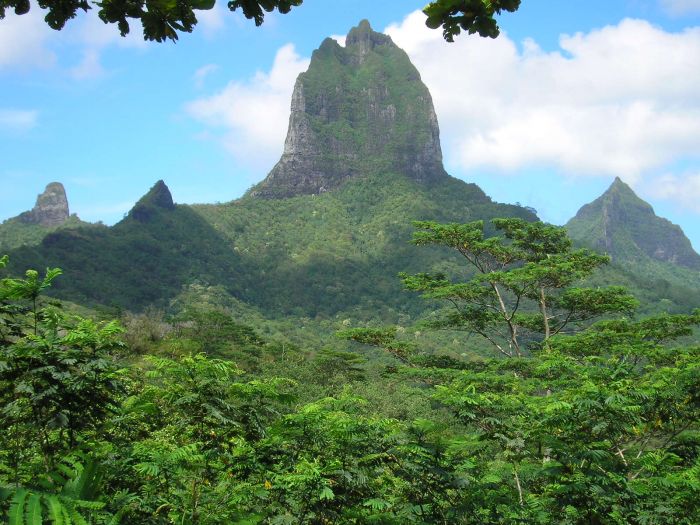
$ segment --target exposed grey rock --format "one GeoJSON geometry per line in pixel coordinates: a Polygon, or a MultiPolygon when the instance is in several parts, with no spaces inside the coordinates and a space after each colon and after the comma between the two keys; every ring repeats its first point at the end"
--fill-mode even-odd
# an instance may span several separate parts
{"type": "Polygon", "coordinates": [[[288,132],[282,156],[265,180],[251,190],[251,194],[269,198],[321,193],[336,188],[349,178],[373,173],[392,172],[401,173],[420,182],[429,182],[437,178],[447,176],[443,168],[437,119],[430,94],[405,52],[396,46],[389,36],[374,32],[366,19],[348,33],[345,48],[328,37],[313,54],[309,68],[297,78],[292,98],[288,132]]]}
{"type": "Polygon", "coordinates": [[[51,227],[62,225],[69,217],[69,208],[64,186],[59,182],[52,182],[47,185],[44,192],[38,195],[35,206],[30,210],[19,215],[19,220],[26,223],[37,224],[51,227]]]}

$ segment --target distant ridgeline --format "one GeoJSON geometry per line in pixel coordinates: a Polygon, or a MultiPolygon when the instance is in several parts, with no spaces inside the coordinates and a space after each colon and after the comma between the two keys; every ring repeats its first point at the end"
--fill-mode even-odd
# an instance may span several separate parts
{"type": "Polygon", "coordinates": [[[653,292],[649,300],[665,299],[689,307],[700,305],[700,256],[694,251],[690,242],[680,227],[663,218],[656,216],[651,205],[639,198],[627,184],[617,177],[606,192],[597,199],[581,208],[566,226],[571,237],[578,243],[608,254],[616,266],[633,274],[635,280],[642,283],[653,292]]]}
{"type": "MultiPolygon", "coordinates": [[[[167,308],[195,290],[225,295],[259,309],[267,316],[288,315],[325,318],[337,315],[391,321],[402,315],[416,316],[432,306],[403,290],[396,273],[425,271],[464,274],[464,263],[448,251],[418,249],[410,244],[413,219],[463,223],[506,216],[538,220],[532,209],[493,202],[480,188],[449,176],[443,168],[438,125],[429,92],[405,53],[387,36],[374,32],[365,20],[348,34],[345,48],[329,38],[314,53],[308,70],[298,77],[292,98],[290,122],[284,153],[269,175],[242,198],[223,205],[177,205],[164,182],[160,180],[134,207],[124,219],[112,227],[92,225],[43,231],[41,242],[14,243],[11,253],[11,271],[20,272],[27,268],[61,267],[65,274],[55,282],[52,293],[77,302],[140,310],[152,304],[167,308]]],[[[667,249],[668,260],[654,260],[665,268],[664,283],[650,283],[636,274],[633,263],[607,270],[606,278],[614,284],[629,285],[651,305],[668,298],[671,309],[686,309],[689,296],[676,300],[676,291],[690,289],[692,267],[678,266],[683,261],[693,261],[692,253],[667,249]]],[[[585,242],[578,232],[575,218],[569,225],[572,235],[585,242]]],[[[595,207],[582,215],[594,222],[595,207]]],[[[615,226],[624,232],[628,225],[623,221],[615,226]]],[[[0,240],[4,230],[14,219],[0,226],[0,240]]],[[[587,242],[601,249],[594,239],[587,242]]]]}
{"type": "Polygon", "coordinates": [[[611,256],[615,262],[628,264],[648,260],[668,263],[692,270],[700,270],[700,256],[693,249],[690,242],[680,227],[663,218],[656,216],[651,205],[639,198],[628,185],[617,177],[606,192],[597,199],[581,208],[566,226],[571,237],[611,256]]]}

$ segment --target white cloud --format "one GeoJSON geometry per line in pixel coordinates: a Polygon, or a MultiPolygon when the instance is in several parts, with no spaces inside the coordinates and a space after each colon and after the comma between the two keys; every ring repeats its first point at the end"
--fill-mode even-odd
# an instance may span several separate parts
{"type": "Polygon", "coordinates": [[[80,18],[75,26],[70,28],[75,34],[75,38],[81,43],[91,50],[99,50],[112,45],[122,48],[133,48],[142,49],[147,46],[147,42],[143,40],[142,27],[139,21],[130,20],[130,31],[126,37],[122,37],[116,24],[106,24],[98,17],[96,8],[84,13],[80,12],[80,18]]]}
{"type": "Polygon", "coordinates": [[[68,21],[60,32],[52,30],[43,19],[45,12],[33,5],[28,14],[17,16],[9,9],[6,18],[0,21],[0,70],[11,67],[28,69],[54,66],[57,62],[57,55],[54,50],[59,42],[76,47],[82,56],[80,62],[63,70],[78,81],[100,76],[105,72],[100,60],[102,52],[107,47],[115,46],[122,48],[143,49],[148,45],[143,39],[140,22],[132,23],[131,32],[125,37],[121,37],[116,24],[106,24],[100,20],[94,8],[85,13],[80,11],[76,19],[68,21]]]}
{"type": "Polygon", "coordinates": [[[700,13],[700,0],[661,0],[661,5],[664,10],[673,15],[679,16],[677,15],[700,13]]]}
{"type": "Polygon", "coordinates": [[[331,35],[330,38],[337,41],[342,47],[345,47],[346,43],[346,35],[331,35]]]}
{"type": "Polygon", "coordinates": [[[19,67],[23,68],[46,67],[53,65],[56,60],[55,54],[48,48],[47,43],[51,39],[53,31],[44,23],[42,11],[33,5],[28,14],[19,16],[14,14],[11,8],[7,10],[5,19],[0,20],[0,70],[9,67],[19,67]]]}
{"type": "Polygon", "coordinates": [[[196,70],[193,76],[194,83],[196,88],[201,89],[204,85],[206,77],[215,72],[221,68],[216,64],[206,64],[196,70]]]}
{"type": "Polygon", "coordinates": [[[398,24],[389,26],[386,31],[398,45],[407,51],[432,93],[441,126],[446,160],[451,166],[464,169],[484,167],[513,173],[526,167],[543,166],[558,169],[570,175],[599,176],[617,175],[634,182],[671,163],[680,156],[697,156],[700,131],[700,27],[678,33],[668,33],[642,20],[624,20],[617,25],[571,36],[560,36],[560,50],[545,53],[533,40],[524,41],[520,48],[504,34],[495,40],[464,36],[451,44],[443,41],[440,32],[426,29],[422,13],[416,11],[398,24]]]}
{"type": "Polygon", "coordinates": [[[227,10],[222,7],[220,3],[216,3],[212,9],[208,10],[198,10],[195,12],[198,22],[195,31],[202,30],[206,38],[211,38],[223,30],[225,26],[226,17],[231,14],[227,10]]]}
{"type": "Polygon", "coordinates": [[[66,40],[72,42],[82,50],[82,60],[76,65],[68,69],[68,73],[76,80],[89,80],[103,76],[107,72],[101,61],[103,51],[107,48],[112,47],[131,49],[145,49],[147,45],[142,36],[142,27],[139,21],[130,23],[130,31],[125,38],[121,36],[116,24],[106,24],[99,18],[95,9],[82,13],[79,19],[69,23],[64,31],[66,32],[66,40]]]}
{"type": "Polygon", "coordinates": [[[28,131],[36,126],[38,118],[38,111],[32,110],[4,109],[0,108],[0,131],[9,132],[24,132],[28,131]]]}
{"type": "Polygon", "coordinates": [[[259,168],[269,168],[277,159],[281,152],[288,123],[291,97],[296,76],[308,67],[309,60],[298,55],[293,45],[289,44],[279,49],[269,72],[259,72],[252,78],[245,82],[230,82],[223,90],[210,96],[194,100],[186,105],[186,112],[206,125],[223,130],[218,137],[240,163],[259,168]]]}
{"type": "Polygon", "coordinates": [[[646,193],[656,198],[663,200],[668,200],[679,204],[684,208],[700,214],[700,172],[690,172],[679,175],[669,173],[653,179],[643,188],[646,193]]]}

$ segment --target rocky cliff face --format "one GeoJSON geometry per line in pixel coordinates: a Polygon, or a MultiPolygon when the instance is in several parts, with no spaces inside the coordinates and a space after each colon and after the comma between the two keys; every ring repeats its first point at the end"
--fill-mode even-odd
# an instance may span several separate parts
{"type": "Polygon", "coordinates": [[[38,195],[35,206],[29,211],[20,214],[18,218],[22,222],[52,227],[61,225],[70,217],[69,208],[65,190],[62,184],[58,182],[52,182],[46,186],[44,192],[38,195]]]}
{"type": "Polygon", "coordinates": [[[351,177],[386,172],[400,173],[420,182],[426,182],[446,176],[442,163],[438,124],[430,94],[405,52],[396,46],[388,36],[374,32],[366,19],[348,33],[345,48],[329,38],[314,52],[308,70],[297,78],[292,98],[288,132],[282,157],[265,180],[250,192],[260,197],[277,198],[305,194],[317,194],[337,187],[351,177]]]}
{"type": "Polygon", "coordinates": [[[609,254],[614,262],[634,262],[641,257],[645,256],[655,260],[693,269],[700,269],[700,256],[693,249],[691,244],[680,227],[663,218],[656,216],[651,205],[639,198],[627,184],[617,178],[602,196],[581,208],[573,219],[568,222],[567,227],[572,238],[609,254]]]}

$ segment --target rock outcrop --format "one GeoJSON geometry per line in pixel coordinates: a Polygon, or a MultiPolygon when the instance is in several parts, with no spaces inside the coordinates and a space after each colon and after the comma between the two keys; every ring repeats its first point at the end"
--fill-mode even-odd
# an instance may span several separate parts
{"type": "Polygon", "coordinates": [[[581,208],[566,226],[572,238],[609,254],[615,263],[637,262],[640,257],[648,257],[655,260],[695,270],[700,270],[700,256],[694,251],[690,242],[680,227],[656,215],[651,205],[638,197],[631,188],[617,177],[607,191],[597,199],[581,208]]]}
{"type": "Polygon", "coordinates": [[[68,202],[65,190],[63,186],[60,182],[52,182],[47,185],[43,193],[38,195],[35,206],[30,211],[24,212],[18,217],[21,222],[40,225],[50,227],[58,226],[64,223],[70,216],[68,202]]]}
{"type": "Polygon", "coordinates": [[[388,172],[400,173],[420,182],[428,182],[446,175],[442,163],[438,124],[430,94],[405,52],[395,45],[389,36],[374,32],[365,19],[347,35],[345,47],[328,37],[313,54],[308,70],[297,77],[292,99],[288,132],[282,157],[264,181],[251,190],[252,195],[269,198],[280,198],[306,194],[316,194],[336,188],[349,178],[370,174],[388,172]]]}

